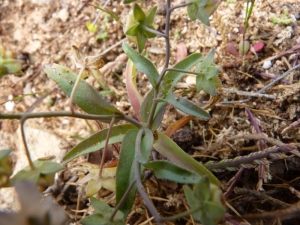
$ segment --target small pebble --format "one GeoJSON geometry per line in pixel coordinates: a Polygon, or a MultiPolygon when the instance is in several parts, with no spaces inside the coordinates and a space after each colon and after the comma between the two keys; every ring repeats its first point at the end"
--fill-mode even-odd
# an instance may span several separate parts
{"type": "Polygon", "coordinates": [[[270,61],[265,61],[263,65],[264,70],[265,69],[267,69],[271,68],[272,64],[272,62],[270,61]]]}

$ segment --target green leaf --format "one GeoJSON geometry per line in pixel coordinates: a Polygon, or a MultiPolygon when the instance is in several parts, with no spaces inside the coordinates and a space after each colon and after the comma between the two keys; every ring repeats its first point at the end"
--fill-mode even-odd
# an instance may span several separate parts
{"type": "Polygon", "coordinates": [[[194,193],[196,198],[201,201],[205,201],[210,199],[210,187],[209,180],[207,176],[203,176],[195,186],[194,189],[194,193]]]}
{"type": "MultiPolygon", "coordinates": [[[[164,82],[171,85],[166,85],[162,90],[161,88],[160,92],[164,93],[168,92],[171,93],[173,88],[176,84],[183,76],[186,73],[175,71],[170,71],[166,73],[163,79],[163,83],[164,82]]],[[[181,61],[176,64],[173,68],[187,71],[193,66],[200,62],[203,58],[203,56],[199,53],[195,53],[190,55],[181,61]]]]}
{"type": "MultiPolygon", "coordinates": [[[[124,195],[130,185],[135,178],[135,142],[138,131],[136,130],[129,130],[124,137],[121,148],[121,151],[117,169],[116,176],[116,204],[118,204],[124,195]]],[[[130,211],[132,206],[135,198],[136,186],[134,186],[129,193],[123,204],[121,205],[120,209],[126,216],[130,211]]]]}
{"type": "MultiPolygon", "coordinates": [[[[200,207],[204,204],[196,198],[192,189],[191,189],[187,186],[186,185],[182,188],[184,189],[184,193],[186,198],[186,200],[188,204],[192,210],[199,208],[199,212],[201,213],[202,211],[202,207],[200,207]]],[[[199,221],[200,220],[197,216],[193,218],[195,218],[195,219],[199,221]]]]}
{"type": "Polygon", "coordinates": [[[28,166],[21,170],[10,179],[11,184],[14,184],[16,181],[25,180],[23,179],[30,180],[43,186],[50,186],[53,184],[54,180],[54,174],[59,171],[63,169],[65,167],[58,163],[46,160],[37,160],[33,162],[34,168],[33,170],[28,166]]]}
{"type": "Polygon", "coordinates": [[[208,16],[206,9],[203,7],[199,7],[196,13],[196,15],[197,19],[201,21],[201,22],[207,26],[210,26],[209,18],[209,14],[208,16]]]}
{"type": "Polygon", "coordinates": [[[216,96],[216,87],[213,81],[211,80],[206,80],[204,76],[202,75],[200,75],[196,77],[196,88],[197,92],[201,92],[199,91],[203,90],[213,96],[216,96]]]}
{"type": "MultiPolygon", "coordinates": [[[[77,88],[74,98],[74,102],[84,111],[90,114],[106,115],[123,114],[118,110],[101,95],[90,85],[82,79],[81,79],[77,88]]],[[[44,71],[59,85],[66,94],[66,95],[70,96],[74,84],[77,77],[77,74],[62,66],[57,64],[46,64],[44,67],[44,71]]],[[[110,120],[102,120],[102,122],[110,122],[110,120]]]]}
{"type": "Polygon", "coordinates": [[[82,219],[80,222],[84,225],[124,225],[125,223],[124,219],[124,215],[122,212],[118,211],[112,221],[110,219],[111,214],[114,212],[114,209],[112,208],[104,202],[101,201],[93,197],[91,199],[91,203],[95,210],[95,213],[82,219]]]}
{"type": "MultiPolygon", "coordinates": [[[[154,89],[151,89],[151,90],[147,95],[143,102],[142,103],[140,111],[140,115],[143,122],[146,123],[148,120],[151,108],[153,103],[154,93],[154,89]]],[[[161,102],[157,104],[156,110],[154,116],[152,125],[150,128],[150,129],[155,130],[158,128],[162,121],[166,105],[168,104],[161,102]]]]}
{"type": "Polygon", "coordinates": [[[204,59],[202,63],[200,64],[202,69],[203,70],[210,66],[213,62],[214,58],[215,50],[214,47],[204,59]]]}
{"type": "Polygon", "coordinates": [[[177,96],[174,94],[169,94],[164,98],[166,99],[159,99],[159,101],[164,101],[169,103],[180,110],[190,115],[192,115],[202,119],[206,119],[206,120],[210,119],[210,115],[203,109],[199,107],[192,102],[182,97],[178,96],[177,96]]]}
{"type": "Polygon", "coordinates": [[[139,143],[137,143],[138,141],[138,137],[136,140],[136,146],[135,148],[137,152],[136,153],[136,158],[137,158],[139,162],[143,164],[148,162],[153,146],[153,142],[154,140],[152,131],[147,128],[143,129],[142,129],[138,132],[141,132],[143,136],[141,138],[139,143]],[[137,145],[141,145],[140,146],[138,149],[137,145]],[[140,151],[137,150],[139,149],[140,151]],[[143,134],[144,132],[144,136],[143,134]]]}
{"type": "Polygon", "coordinates": [[[137,3],[136,5],[135,3],[133,10],[134,15],[134,19],[139,22],[144,22],[144,21],[146,18],[146,16],[144,12],[137,3]]]}
{"type": "Polygon", "coordinates": [[[123,43],[123,49],[126,54],[132,61],[137,69],[138,70],[146,75],[148,78],[153,87],[155,87],[158,79],[159,75],[155,67],[152,62],[147,59],[136,52],[126,43],[123,43]]]}
{"type": "MultiPolygon", "coordinates": [[[[157,6],[156,6],[152,8],[147,17],[145,20],[145,23],[149,26],[151,26],[154,22],[155,17],[157,9],[157,6]]],[[[154,27],[153,28],[154,30],[154,27]]]]}
{"type": "MultiPolygon", "coordinates": [[[[92,135],[83,141],[81,142],[66,154],[63,159],[63,163],[66,163],[82,155],[92,152],[96,151],[104,147],[108,129],[104,129],[92,135]]],[[[109,143],[110,144],[116,143],[122,141],[123,138],[127,131],[131,129],[137,129],[134,125],[130,124],[125,124],[121,125],[117,125],[113,127],[112,128],[109,143]]]]}
{"type": "Polygon", "coordinates": [[[217,178],[206,168],[201,164],[188,155],[171,139],[160,131],[157,131],[158,136],[158,140],[154,142],[154,149],[157,151],[173,163],[180,167],[192,172],[193,172],[202,176],[207,175],[210,181],[218,186],[220,186],[220,184],[217,178]]]}
{"type": "Polygon", "coordinates": [[[102,183],[101,179],[90,179],[86,187],[86,196],[89,198],[93,196],[95,194],[101,189],[102,185],[101,183],[102,183]]]}
{"type": "Polygon", "coordinates": [[[180,183],[196,183],[200,181],[200,177],[199,175],[177,166],[167,161],[153,161],[155,162],[151,162],[144,164],[145,167],[153,170],[155,174],[156,177],[160,179],[165,179],[173,181],[180,183]]]}
{"type": "Polygon", "coordinates": [[[8,150],[0,150],[0,187],[1,187],[7,183],[9,177],[12,173],[12,169],[11,164],[9,158],[9,154],[14,150],[10,149],[6,149],[8,150]]]}
{"type": "Polygon", "coordinates": [[[190,4],[192,5],[188,5],[187,10],[189,16],[192,21],[195,21],[197,18],[196,14],[197,12],[197,5],[195,4],[190,4]]]}
{"type": "Polygon", "coordinates": [[[147,38],[145,34],[140,32],[138,32],[136,36],[137,36],[137,44],[139,52],[140,53],[143,51],[147,41],[147,38]]]}
{"type": "Polygon", "coordinates": [[[136,1],[137,0],[124,0],[123,3],[125,4],[129,4],[136,1]]]}
{"type": "Polygon", "coordinates": [[[216,76],[219,72],[219,67],[217,66],[209,66],[206,71],[206,79],[210,79],[216,76]]]}
{"type": "Polygon", "coordinates": [[[136,36],[140,31],[139,27],[140,29],[140,24],[135,24],[129,28],[126,32],[126,35],[132,36],[136,36]]]}
{"type": "MultiPolygon", "coordinates": [[[[223,206],[215,202],[208,201],[210,202],[205,202],[203,209],[204,211],[204,215],[210,219],[210,224],[218,224],[218,222],[224,215],[226,211],[225,210],[223,206]]],[[[208,221],[207,224],[209,224],[208,221]]],[[[203,222],[204,224],[204,221],[203,222]]]]}

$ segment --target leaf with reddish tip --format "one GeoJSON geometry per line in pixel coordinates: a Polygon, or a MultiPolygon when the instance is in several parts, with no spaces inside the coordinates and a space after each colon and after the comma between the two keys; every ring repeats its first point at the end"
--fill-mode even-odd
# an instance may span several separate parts
{"type": "Polygon", "coordinates": [[[143,101],[142,97],[138,91],[137,89],[136,80],[136,69],[131,60],[129,58],[128,60],[125,72],[126,86],[127,91],[129,99],[130,102],[136,115],[140,122],[141,121],[140,112],[141,102],[143,101]]]}
{"type": "Polygon", "coordinates": [[[197,117],[189,115],[175,122],[168,126],[167,130],[163,133],[168,136],[171,137],[173,133],[174,133],[181,128],[191,120],[197,117]]]}
{"type": "Polygon", "coordinates": [[[257,42],[253,45],[254,50],[257,52],[262,50],[264,46],[264,43],[261,41],[257,42]]]}

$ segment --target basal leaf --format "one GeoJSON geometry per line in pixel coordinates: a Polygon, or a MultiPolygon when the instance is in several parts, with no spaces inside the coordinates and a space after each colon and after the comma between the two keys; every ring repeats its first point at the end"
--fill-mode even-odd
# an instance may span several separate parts
{"type": "Polygon", "coordinates": [[[153,170],[155,174],[156,177],[160,179],[165,179],[173,181],[180,183],[194,183],[194,184],[200,181],[200,177],[199,175],[182,168],[178,166],[167,161],[155,161],[144,164],[145,167],[153,170]]]}
{"type": "Polygon", "coordinates": [[[201,164],[185,153],[174,141],[164,134],[159,131],[157,131],[158,136],[158,140],[154,142],[154,149],[157,151],[173,163],[180,167],[192,172],[193,172],[202,176],[207,175],[211,182],[217,185],[217,186],[221,186],[217,178],[206,168],[201,164]]]}
{"type": "MultiPolygon", "coordinates": [[[[81,142],[66,154],[63,159],[63,163],[67,163],[75,158],[88,153],[96,151],[104,147],[108,129],[104,129],[92,135],[83,141],[81,142]]],[[[137,129],[134,125],[130,124],[125,124],[121,125],[117,125],[113,127],[112,128],[109,143],[110,144],[116,143],[122,141],[123,138],[127,131],[131,129],[137,129]]]]}
{"type": "Polygon", "coordinates": [[[158,79],[159,75],[155,67],[152,62],[147,59],[133,50],[127,43],[123,43],[123,49],[126,54],[132,61],[137,69],[138,70],[146,75],[148,78],[153,87],[155,87],[158,79]]]}
{"type": "Polygon", "coordinates": [[[131,60],[129,59],[127,63],[125,72],[126,86],[127,91],[130,103],[137,117],[141,122],[142,120],[140,114],[140,110],[142,99],[143,101],[142,97],[138,91],[136,83],[136,69],[133,64],[131,60]]]}
{"type": "Polygon", "coordinates": [[[177,96],[174,94],[169,94],[164,98],[166,99],[161,99],[158,101],[164,101],[169,103],[180,110],[190,115],[192,115],[202,119],[206,119],[206,120],[210,119],[210,115],[203,109],[199,107],[192,102],[182,97],[178,96],[177,96]]]}
{"type": "MultiPolygon", "coordinates": [[[[92,114],[103,115],[123,114],[118,110],[110,103],[96,90],[90,85],[82,79],[79,83],[74,98],[74,102],[83,110],[88,113],[92,114]]],[[[66,95],[70,96],[75,82],[78,75],[66,68],[60,65],[56,64],[46,64],[44,67],[44,71],[59,85],[66,94],[66,95]]],[[[110,122],[110,120],[105,120],[102,122],[110,122]]]]}
{"type": "Polygon", "coordinates": [[[101,188],[102,186],[101,182],[102,183],[100,179],[90,179],[90,180],[87,185],[86,188],[86,196],[89,198],[96,194],[101,188]]]}
{"type": "MultiPolygon", "coordinates": [[[[124,195],[126,191],[132,182],[135,178],[135,142],[138,132],[137,130],[129,130],[124,137],[121,148],[121,150],[116,176],[116,204],[118,204],[124,195]]],[[[134,186],[129,193],[125,201],[119,209],[126,215],[130,212],[132,206],[135,198],[136,186],[134,186]]]]}

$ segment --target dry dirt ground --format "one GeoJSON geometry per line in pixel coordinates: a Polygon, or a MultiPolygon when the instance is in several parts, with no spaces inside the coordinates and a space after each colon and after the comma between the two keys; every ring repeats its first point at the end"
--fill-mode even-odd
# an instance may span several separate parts
{"type": "MultiPolygon", "coordinates": [[[[230,42],[237,46],[241,39],[240,27],[244,27],[245,1],[228,1],[221,1],[218,9],[211,19],[211,27],[209,28],[200,23],[189,20],[185,9],[175,10],[171,18],[171,66],[183,55],[198,52],[206,55],[212,47],[216,49],[215,63],[222,68],[220,75],[222,86],[219,90],[220,99],[210,112],[212,119],[208,121],[193,120],[193,126],[187,126],[173,137],[180,146],[199,161],[218,160],[244,155],[258,150],[259,143],[248,135],[258,133],[245,110],[250,110],[261,131],[260,136],[271,138],[271,142],[262,141],[265,149],[279,143],[293,144],[299,148],[300,134],[300,127],[293,127],[286,132],[282,131],[300,118],[300,74],[299,69],[289,74],[284,81],[278,82],[265,92],[266,96],[257,95],[246,101],[240,101],[250,97],[241,92],[256,93],[273,80],[258,74],[267,74],[277,77],[298,64],[300,44],[299,30],[300,2],[296,0],[256,0],[245,39],[251,42],[260,41],[264,42],[264,48],[255,55],[235,56],[228,53],[225,45],[230,42]],[[287,24],[276,24],[269,19],[272,17],[281,18],[287,8],[287,18],[292,18],[292,22],[287,24]],[[180,138],[184,132],[191,136],[188,142],[180,138]],[[271,65],[266,65],[269,60],[271,65]]],[[[69,100],[58,87],[42,70],[42,66],[47,63],[58,63],[75,70],[75,66],[70,58],[73,44],[89,55],[98,54],[124,38],[121,24],[102,13],[97,21],[98,31],[94,34],[87,29],[86,23],[94,21],[98,13],[93,7],[85,5],[80,1],[62,0],[0,0],[0,44],[11,50],[22,63],[23,76],[8,75],[0,80],[0,111],[5,113],[56,111],[69,109],[69,100]],[[16,96],[25,96],[14,101],[16,96]]],[[[236,184],[236,188],[227,198],[227,211],[230,215],[272,212],[276,210],[288,210],[276,212],[280,219],[261,218],[259,224],[300,224],[300,217],[294,215],[299,206],[295,205],[299,200],[300,183],[298,179],[300,172],[300,158],[293,154],[288,154],[288,159],[274,160],[265,169],[264,183],[260,189],[258,183],[260,179],[257,168],[244,170],[236,184]]],[[[86,121],[72,118],[45,118],[29,120],[26,124],[26,135],[30,151],[34,159],[52,155],[59,161],[63,154],[78,143],[77,137],[86,137],[92,133],[86,121]]],[[[123,73],[126,59],[119,44],[106,55],[103,60],[113,66],[104,73],[107,87],[115,93],[105,95],[117,108],[133,116],[133,112],[127,99],[123,73]]],[[[186,210],[181,186],[171,182],[161,181],[152,178],[147,183],[149,195],[153,196],[155,204],[162,215],[168,216],[186,210]]],[[[0,142],[2,150],[8,147],[15,149],[11,159],[16,171],[24,167],[26,163],[19,133],[19,121],[1,120],[0,142]]],[[[164,40],[159,37],[148,42],[146,51],[148,56],[159,69],[163,66],[165,53],[164,40]]],[[[193,90],[193,78],[187,77],[176,86],[184,96],[199,104],[205,103],[209,96],[203,92],[197,93],[193,90]]],[[[77,195],[75,187],[58,200],[74,223],[77,195]]],[[[128,220],[128,224],[141,224],[150,217],[142,202],[137,201],[128,220]]],[[[0,207],[3,210],[17,209],[14,193],[1,188],[0,207]]],[[[108,1],[107,8],[117,14],[124,21],[130,6],[124,6],[121,1],[108,1]]],[[[169,124],[183,117],[182,113],[170,107],[160,129],[165,130],[169,124]]],[[[228,190],[232,178],[237,174],[235,170],[215,174],[220,179],[224,193],[228,190]]],[[[157,20],[158,30],[165,27],[163,1],[153,1],[158,3],[159,7],[157,20]]],[[[138,85],[143,96],[150,88],[145,76],[139,75],[138,85]]],[[[70,179],[79,172],[72,169],[75,164],[70,164],[62,177],[64,182],[70,179]]],[[[174,224],[194,224],[188,217],[174,224]]],[[[87,210],[87,200],[82,200],[80,210],[87,210]]],[[[100,90],[99,86],[92,77],[87,80],[100,90]]],[[[95,5],[103,6],[104,1],[93,1],[95,5]]],[[[99,126],[90,122],[90,126],[97,130],[99,126]]],[[[174,5],[183,1],[172,1],[174,5]]],[[[257,223],[249,220],[248,225],[257,223]]],[[[239,224],[248,224],[245,220],[239,224]]],[[[77,218],[83,215],[78,213],[77,218]]]]}

